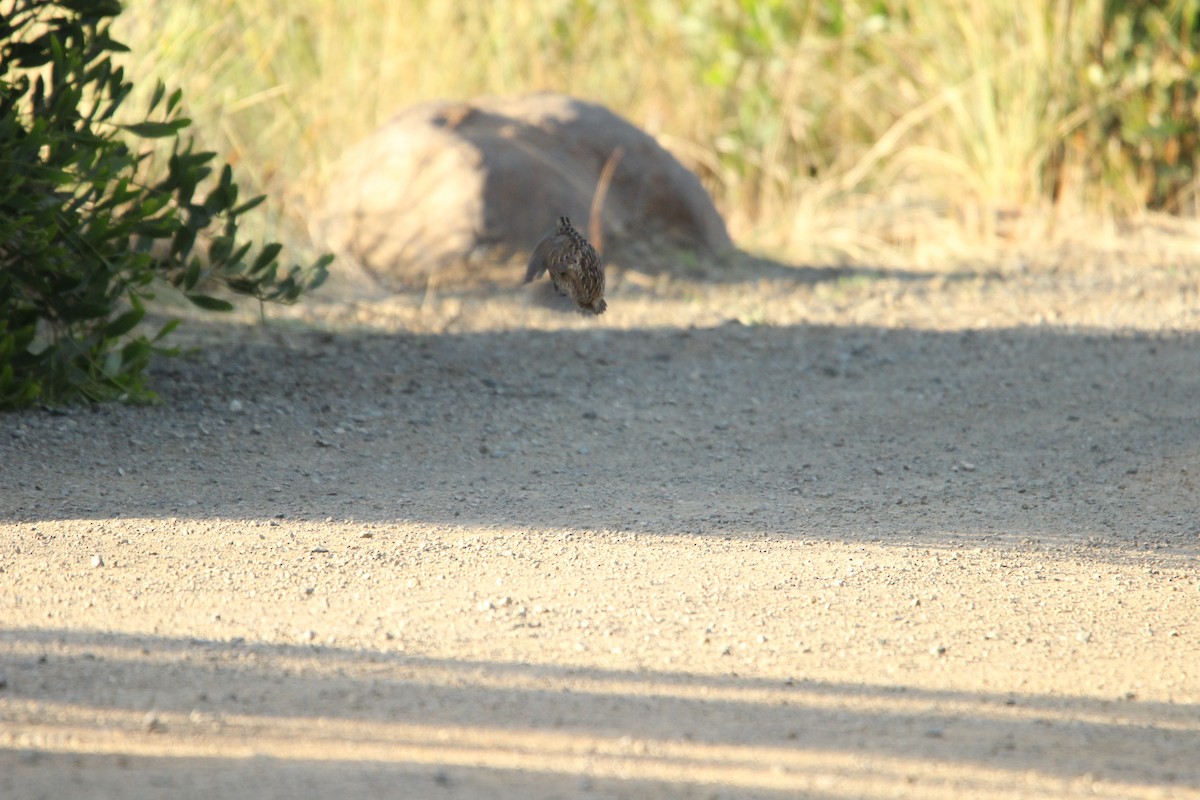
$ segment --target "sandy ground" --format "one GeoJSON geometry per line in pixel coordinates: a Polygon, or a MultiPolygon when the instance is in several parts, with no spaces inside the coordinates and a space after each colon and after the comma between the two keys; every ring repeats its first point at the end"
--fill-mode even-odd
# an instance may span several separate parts
{"type": "Polygon", "coordinates": [[[721,273],[612,271],[609,313],[597,321],[546,309],[522,290],[422,291],[390,299],[334,293],[269,325],[193,322],[188,337],[204,351],[154,368],[163,406],[29,411],[0,417],[0,798],[314,797],[501,798],[1200,797],[1200,251],[1188,241],[1156,249],[1134,240],[1083,258],[1065,250],[956,269],[808,269],[744,265],[721,273]]]}

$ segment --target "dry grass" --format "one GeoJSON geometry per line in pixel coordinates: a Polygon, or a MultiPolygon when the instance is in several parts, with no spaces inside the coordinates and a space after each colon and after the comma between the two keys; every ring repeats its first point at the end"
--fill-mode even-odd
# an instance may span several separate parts
{"type": "Polygon", "coordinates": [[[925,0],[833,3],[712,0],[684,5],[663,0],[506,0],[463,6],[414,0],[211,0],[205,3],[130,0],[116,30],[133,48],[130,67],[143,87],[155,76],[182,87],[200,139],[234,164],[248,189],[270,195],[268,232],[302,245],[306,218],[337,156],[405,105],[434,98],[554,90],[600,101],[649,131],[702,176],[740,244],[760,252],[813,261],[941,258],[986,249],[1013,236],[1044,235],[1050,220],[1094,215],[1110,219],[1140,213],[1148,195],[1145,177],[1108,130],[1113,108],[1162,80],[1163,69],[1137,72],[1130,43],[1113,38],[1112,1],[971,0],[949,4],[925,0]]]}

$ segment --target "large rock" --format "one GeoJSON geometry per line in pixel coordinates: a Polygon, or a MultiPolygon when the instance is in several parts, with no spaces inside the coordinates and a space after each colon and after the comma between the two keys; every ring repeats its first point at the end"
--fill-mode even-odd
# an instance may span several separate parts
{"type": "Polygon", "coordinates": [[[698,179],[650,136],[602,106],[559,95],[541,94],[514,98],[483,97],[468,103],[427,103],[407,109],[342,157],[329,183],[316,218],[317,236],[334,252],[355,260],[388,286],[412,285],[438,270],[449,276],[519,280],[519,273],[496,273],[494,257],[529,252],[558,216],[567,215],[584,231],[601,171],[614,153],[620,152],[602,210],[605,255],[620,254],[623,247],[665,236],[688,250],[722,252],[732,247],[725,225],[698,179]]]}

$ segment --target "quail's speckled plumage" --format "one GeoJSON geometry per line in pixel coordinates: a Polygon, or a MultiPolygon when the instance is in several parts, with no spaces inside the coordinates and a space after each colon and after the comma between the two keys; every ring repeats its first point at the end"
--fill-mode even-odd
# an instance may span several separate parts
{"type": "Polygon", "coordinates": [[[604,297],[604,274],[599,256],[594,248],[572,225],[569,219],[564,216],[558,219],[554,232],[539,242],[533,251],[527,270],[525,283],[531,282],[547,271],[556,289],[567,296],[583,311],[599,315],[607,309],[604,297]]]}

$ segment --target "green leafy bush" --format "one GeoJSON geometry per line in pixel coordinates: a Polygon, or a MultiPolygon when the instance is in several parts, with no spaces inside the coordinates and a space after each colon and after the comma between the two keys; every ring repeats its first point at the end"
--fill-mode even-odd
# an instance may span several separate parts
{"type": "Polygon", "coordinates": [[[1130,175],[1140,199],[1149,207],[1174,212],[1196,212],[1197,155],[1200,148],[1200,39],[1200,0],[1171,0],[1165,3],[1143,0],[1110,0],[1105,4],[1103,36],[1089,78],[1097,84],[1109,86],[1118,100],[1094,121],[1089,132],[1096,140],[1095,151],[1105,153],[1107,171],[1130,175]]]}
{"type": "Polygon", "coordinates": [[[238,237],[239,218],[262,201],[262,196],[241,203],[229,165],[214,171],[214,152],[197,152],[181,135],[191,122],[180,113],[181,93],[156,86],[143,119],[121,123],[117,114],[133,87],[110,56],[127,50],[110,36],[109,24],[122,10],[117,0],[0,0],[0,408],[81,400],[151,401],[155,395],[144,386],[143,371],[154,353],[173,353],[161,343],[178,321],[167,322],[152,338],[136,331],[157,285],[168,281],[202,309],[232,309],[230,302],[206,293],[214,284],[263,301],[291,302],[324,280],[329,256],[310,266],[280,269],[280,244],[269,243],[255,254],[238,237]],[[131,143],[160,138],[171,144],[164,170],[151,179],[143,167],[148,153],[131,150],[131,143]]]}

